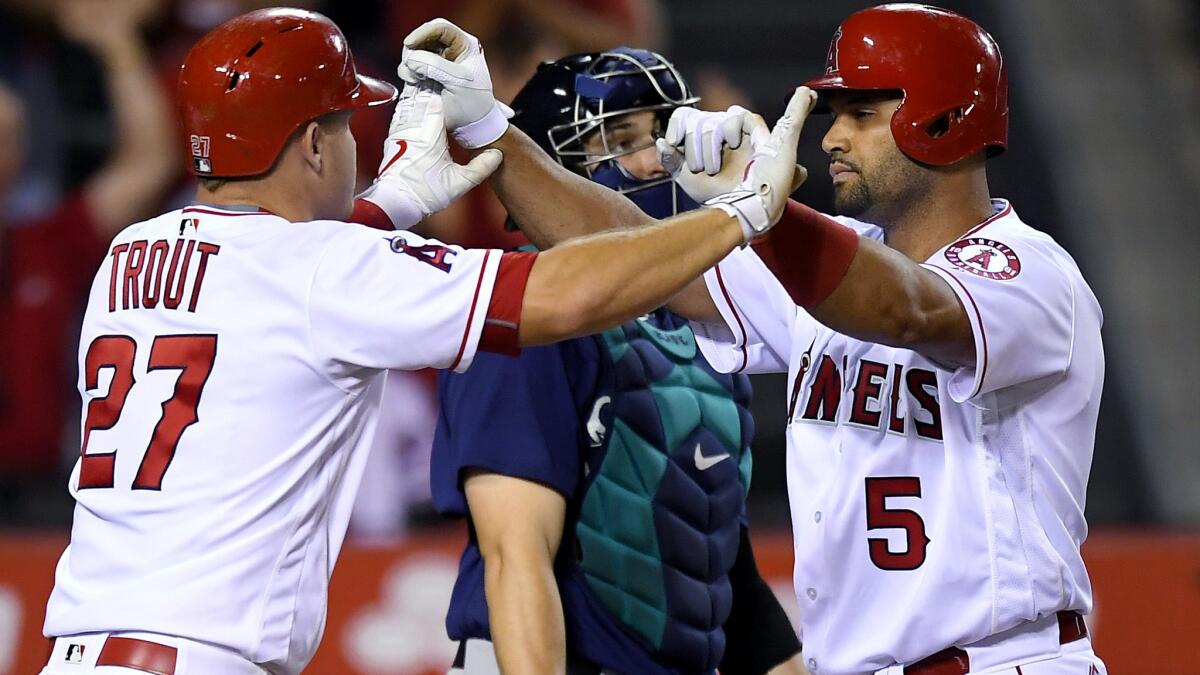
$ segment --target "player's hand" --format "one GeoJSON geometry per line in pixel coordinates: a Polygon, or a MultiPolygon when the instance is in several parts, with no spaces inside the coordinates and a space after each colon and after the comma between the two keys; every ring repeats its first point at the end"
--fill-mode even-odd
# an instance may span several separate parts
{"type": "Polygon", "coordinates": [[[450,155],[443,119],[443,97],[427,87],[407,85],[397,102],[384,150],[384,158],[376,181],[359,196],[381,208],[388,215],[396,229],[408,229],[424,218],[447,207],[450,203],[481,183],[500,166],[503,156],[498,149],[483,150],[465,165],[456,164],[450,155]]]}
{"type": "Polygon", "coordinates": [[[438,18],[424,24],[405,37],[402,60],[398,70],[398,76],[408,84],[434,81],[445,102],[445,123],[461,146],[468,148],[477,148],[492,143],[505,133],[514,111],[495,100],[490,75],[479,41],[473,36],[447,20],[438,18]]]}
{"type": "Polygon", "coordinates": [[[789,101],[784,113],[765,140],[756,144],[751,137],[753,152],[750,161],[746,166],[744,178],[733,192],[708,200],[704,205],[720,209],[738,218],[743,227],[743,233],[746,241],[765,233],[781,217],[789,195],[806,178],[806,171],[795,163],[800,132],[816,101],[816,94],[808,87],[798,87],[789,101]]]}
{"type": "Polygon", "coordinates": [[[665,136],[656,142],[660,162],[685,192],[698,203],[735,190],[743,179],[746,165],[750,162],[754,147],[765,142],[771,133],[760,115],[736,105],[723,112],[702,111],[688,107],[677,108],[671,116],[665,136]]]}

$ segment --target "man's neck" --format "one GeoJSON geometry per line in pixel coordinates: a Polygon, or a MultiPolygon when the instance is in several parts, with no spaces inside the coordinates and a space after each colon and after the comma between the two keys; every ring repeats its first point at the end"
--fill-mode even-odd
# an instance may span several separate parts
{"type": "Polygon", "coordinates": [[[956,240],[963,234],[992,216],[993,208],[985,177],[978,180],[944,183],[936,186],[906,210],[889,220],[889,224],[885,228],[885,243],[917,262],[923,262],[936,251],[956,240]]]}
{"type": "Polygon", "coordinates": [[[298,195],[287,195],[266,181],[251,180],[229,182],[212,191],[202,186],[197,188],[196,201],[218,206],[251,206],[260,208],[291,222],[306,222],[317,218],[309,201],[298,195]]]}

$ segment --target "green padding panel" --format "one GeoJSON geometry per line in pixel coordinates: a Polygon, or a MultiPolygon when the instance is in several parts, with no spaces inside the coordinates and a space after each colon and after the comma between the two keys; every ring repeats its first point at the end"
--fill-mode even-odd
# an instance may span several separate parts
{"type": "Polygon", "coordinates": [[[666,378],[650,383],[650,388],[658,404],[668,448],[675,448],[702,423],[715,434],[729,452],[736,454],[741,452],[741,432],[737,406],[714,379],[698,367],[675,367],[666,378]]]}
{"type": "Polygon", "coordinates": [[[621,327],[618,327],[603,332],[602,336],[610,353],[610,358],[614,364],[619,362],[629,348],[629,344],[621,327]]]}
{"type": "Polygon", "coordinates": [[[666,456],[655,450],[620,420],[615,420],[608,450],[582,505],[576,533],[582,553],[581,566],[591,585],[607,608],[656,648],[660,645],[666,622],[666,599],[663,587],[660,555],[653,521],[652,504],[667,463],[666,456]]]}
{"type": "Polygon", "coordinates": [[[750,487],[753,465],[752,452],[745,452],[740,459],[738,468],[739,474],[739,479],[743,486],[744,492],[748,494],[750,487]]]}

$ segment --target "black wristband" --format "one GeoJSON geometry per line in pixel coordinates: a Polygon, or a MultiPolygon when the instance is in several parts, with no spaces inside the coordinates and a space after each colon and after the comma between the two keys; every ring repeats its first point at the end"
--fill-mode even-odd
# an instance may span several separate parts
{"type": "Polygon", "coordinates": [[[725,624],[726,648],[718,670],[723,675],[761,675],[798,654],[801,650],[801,645],[788,617],[773,592],[760,575],[756,565],[747,529],[743,526],[737,557],[729,575],[732,588],[733,600],[731,612],[725,624]]]}

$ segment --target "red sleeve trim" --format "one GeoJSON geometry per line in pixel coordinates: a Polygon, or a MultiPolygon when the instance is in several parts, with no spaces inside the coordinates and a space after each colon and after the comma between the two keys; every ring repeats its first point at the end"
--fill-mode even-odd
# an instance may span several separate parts
{"type": "Polygon", "coordinates": [[[968,399],[974,398],[981,391],[984,384],[988,362],[988,353],[986,333],[981,313],[973,296],[965,285],[959,279],[955,278],[953,272],[946,272],[940,276],[952,280],[962,290],[962,294],[969,300],[975,315],[980,334],[980,341],[984,352],[977,355],[977,361],[976,365],[979,371],[974,387],[968,399]]]}
{"type": "Polygon", "coordinates": [[[479,350],[508,355],[516,355],[520,352],[519,337],[519,328],[524,295],[530,273],[537,256],[537,252],[512,252],[503,254],[500,260],[492,295],[479,346],[479,350]]]}
{"type": "Polygon", "coordinates": [[[365,199],[359,198],[354,201],[354,209],[348,221],[367,226],[378,230],[391,231],[395,229],[393,223],[386,213],[377,205],[365,199]]]}
{"type": "Polygon", "coordinates": [[[846,273],[859,245],[857,233],[809,207],[790,199],[779,224],[765,236],[750,242],[753,248],[798,306],[813,307],[823,301],[838,285],[846,273]]]}
{"type": "Polygon", "coordinates": [[[731,299],[723,279],[719,263],[715,268],[717,280],[725,302],[734,316],[738,329],[741,334],[740,345],[740,350],[742,354],[742,364],[733,372],[738,373],[743,372],[748,364],[748,353],[746,344],[748,337],[742,319],[731,299]]]}
{"type": "Polygon", "coordinates": [[[453,371],[460,363],[465,351],[473,323],[474,315],[483,282],[488,266],[488,262],[493,251],[487,250],[484,255],[484,258],[480,267],[480,271],[468,315],[461,342],[457,354],[448,368],[453,371]]]}

